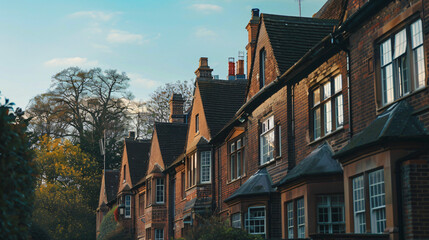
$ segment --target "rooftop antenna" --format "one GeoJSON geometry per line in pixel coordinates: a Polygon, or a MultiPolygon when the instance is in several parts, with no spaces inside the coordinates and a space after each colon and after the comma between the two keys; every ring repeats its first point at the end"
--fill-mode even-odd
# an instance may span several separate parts
{"type": "Polygon", "coordinates": [[[301,1],[303,0],[297,0],[299,4],[299,17],[303,16],[301,14],[301,1]]]}

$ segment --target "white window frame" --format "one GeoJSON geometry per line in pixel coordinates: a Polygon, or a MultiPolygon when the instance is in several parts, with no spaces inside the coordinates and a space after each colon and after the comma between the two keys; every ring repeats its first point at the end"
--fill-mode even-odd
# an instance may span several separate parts
{"type": "Polygon", "coordinates": [[[263,165],[268,163],[274,160],[275,140],[275,127],[274,116],[270,116],[270,117],[263,121],[261,125],[260,144],[260,165],[263,165]],[[264,146],[264,141],[266,141],[266,143],[264,146]]]}
{"type": "Polygon", "coordinates": [[[342,195],[320,195],[322,196],[318,196],[317,209],[318,234],[319,233],[344,233],[345,231],[345,214],[344,199],[342,195]],[[333,209],[335,208],[339,208],[341,212],[341,217],[342,221],[336,221],[334,222],[332,217],[333,215],[333,209]],[[327,217],[326,221],[320,222],[320,212],[321,208],[326,210],[327,217]],[[338,232],[334,232],[334,225],[342,226],[343,231],[338,232]],[[324,228],[327,227],[327,232],[326,230],[322,232],[320,228],[320,226],[324,226],[324,228]],[[341,201],[334,201],[334,198],[341,199],[341,201]],[[324,199],[323,202],[319,200],[324,199]]]}
{"type": "Polygon", "coordinates": [[[164,240],[164,229],[155,229],[155,239],[153,240],[164,240]]]}
{"type": "Polygon", "coordinates": [[[124,214],[125,218],[131,218],[131,204],[132,198],[131,200],[131,195],[125,195],[124,199],[125,205],[124,214]]]}
{"type": "Polygon", "coordinates": [[[383,233],[386,226],[385,192],[384,175],[384,169],[379,169],[368,174],[369,182],[368,180],[369,186],[369,199],[370,203],[371,223],[371,229],[373,233],[383,233]]]}
{"type": "Polygon", "coordinates": [[[294,203],[295,202],[291,201],[287,203],[287,231],[288,239],[293,239],[294,237],[294,203]]]}
{"type": "Polygon", "coordinates": [[[266,234],[266,213],[265,206],[255,206],[253,207],[249,207],[246,216],[245,223],[245,227],[249,234],[253,234],[264,235],[266,234]],[[258,216],[251,218],[250,218],[252,210],[253,211],[259,211],[263,210],[263,216],[258,216]],[[253,225],[250,224],[258,221],[263,221],[263,224],[253,225]],[[263,231],[257,231],[257,228],[261,229],[259,228],[263,227],[263,231]]]}
{"type": "Polygon", "coordinates": [[[201,152],[200,153],[200,182],[203,184],[207,183],[211,183],[211,151],[203,151],[201,152]],[[208,176],[205,175],[208,174],[208,176]]]}
{"type": "Polygon", "coordinates": [[[305,205],[304,198],[301,198],[296,201],[297,203],[297,230],[298,238],[305,238],[305,205]]]}
{"type": "Polygon", "coordinates": [[[156,190],[155,199],[157,204],[161,204],[165,203],[165,180],[162,178],[156,178],[156,190]]]}
{"type": "Polygon", "coordinates": [[[426,85],[426,71],[424,55],[422,20],[418,19],[398,31],[392,34],[387,38],[382,41],[379,45],[379,49],[380,55],[379,59],[380,67],[380,90],[382,106],[389,104],[397,100],[426,85]]]}
{"type": "Polygon", "coordinates": [[[233,228],[237,228],[241,229],[241,213],[236,213],[231,215],[231,227],[233,228]]]}
{"type": "Polygon", "coordinates": [[[354,232],[357,233],[365,233],[366,231],[366,221],[365,200],[364,181],[364,177],[365,176],[362,175],[355,177],[352,179],[353,201],[353,205],[354,227],[354,232]]]}

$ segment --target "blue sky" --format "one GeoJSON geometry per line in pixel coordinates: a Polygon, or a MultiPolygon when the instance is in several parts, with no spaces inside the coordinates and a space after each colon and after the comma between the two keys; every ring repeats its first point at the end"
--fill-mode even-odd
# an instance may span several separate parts
{"type": "MultiPolygon", "coordinates": [[[[228,57],[237,57],[239,51],[244,51],[247,43],[247,32],[245,28],[250,18],[252,8],[259,8],[261,12],[295,16],[299,15],[297,0],[219,0],[215,1],[177,0],[160,0],[156,1],[140,0],[121,0],[25,1],[10,1],[0,0],[0,94],[8,98],[18,106],[25,108],[32,97],[48,90],[51,84],[51,76],[70,66],[77,66],[87,69],[94,67],[100,67],[104,69],[116,69],[121,72],[126,72],[131,79],[130,89],[137,100],[146,100],[151,92],[164,83],[180,80],[192,80],[200,57],[204,56],[209,58],[209,65],[214,69],[213,74],[226,79],[228,57]]],[[[302,16],[311,17],[327,0],[302,0],[302,16]]]]}

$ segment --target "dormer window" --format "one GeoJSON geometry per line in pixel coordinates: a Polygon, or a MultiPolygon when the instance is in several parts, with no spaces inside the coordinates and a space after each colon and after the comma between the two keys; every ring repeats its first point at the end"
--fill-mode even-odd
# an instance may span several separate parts
{"type": "Polygon", "coordinates": [[[259,78],[259,87],[260,89],[264,87],[265,85],[265,79],[266,75],[265,73],[266,61],[266,53],[265,49],[262,49],[260,52],[260,61],[259,78]]]}

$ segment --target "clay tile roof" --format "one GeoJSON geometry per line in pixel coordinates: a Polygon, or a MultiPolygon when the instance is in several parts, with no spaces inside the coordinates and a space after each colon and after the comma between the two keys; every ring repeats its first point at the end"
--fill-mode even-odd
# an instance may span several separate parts
{"type": "Polygon", "coordinates": [[[310,153],[307,157],[300,161],[298,165],[288,172],[286,176],[275,185],[278,186],[288,183],[290,183],[298,179],[307,177],[311,176],[315,176],[333,174],[341,174],[343,171],[341,166],[339,162],[332,158],[333,153],[330,146],[326,142],[321,145],[310,153]]]}
{"type": "Polygon", "coordinates": [[[245,93],[247,84],[247,80],[233,80],[229,81],[225,80],[216,80],[212,79],[208,80],[197,79],[197,83],[200,91],[206,119],[209,129],[211,137],[213,137],[232,119],[236,112],[245,102],[245,93]]]}
{"type": "Polygon", "coordinates": [[[145,175],[147,171],[148,162],[149,158],[149,153],[151,144],[151,140],[134,140],[126,139],[125,142],[127,153],[129,168],[131,180],[133,186],[137,184],[145,175]]]}
{"type": "Polygon", "coordinates": [[[158,141],[164,164],[166,168],[172,164],[180,154],[182,154],[185,148],[186,139],[187,131],[187,124],[183,123],[163,123],[157,122],[154,126],[158,139],[158,141]]]}
{"type": "Polygon", "coordinates": [[[119,170],[105,170],[105,190],[107,198],[107,201],[108,203],[116,199],[116,195],[118,190],[119,176],[120,173],[119,170]]]}
{"type": "Polygon", "coordinates": [[[267,195],[275,191],[275,190],[272,186],[272,181],[270,176],[266,169],[267,168],[263,168],[259,170],[254,174],[229,197],[224,201],[227,202],[240,197],[246,197],[258,195],[267,195]]]}
{"type": "Polygon", "coordinates": [[[277,61],[280,72],[280,76],[282,74],[300,59],[307,52],[329,34],[332,33],[337,22],[336,20],[320,19],[316,18],[296,17],[267,14],[263,13],[261,16],[265,25],[274,54],[277,61]]]}
{"type": "Polygon", "coordinates": [[[357,151],[363,150],[382,142],[388,140],[391,142],[395,141],[422,140],[427,143],[429,143],[429,132],[425,129],[423,125],[416,117],[412,115],[413,109],[405,100],[395,104],[390,107],[382,114],[381,114],[362,131],[354,136],[347,145],[335,154],[334,157],[339,158],[357,151]]]}

